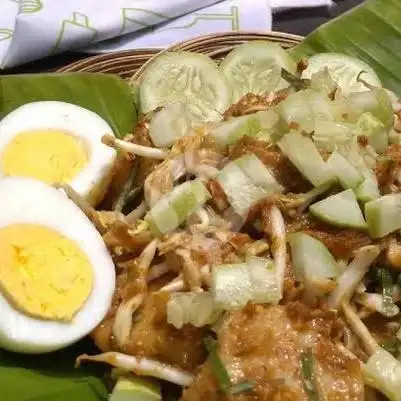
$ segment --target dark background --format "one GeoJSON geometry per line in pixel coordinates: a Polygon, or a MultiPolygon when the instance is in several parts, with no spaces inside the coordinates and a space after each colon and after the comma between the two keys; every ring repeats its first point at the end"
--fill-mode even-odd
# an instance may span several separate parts
{"type": "MultiPolygon", "coordinates": [[[[305,36],[317,27],[359,4],[363,3],[363,0],[337,0],[335,6],[330,8],[295,9],[279,13],[274,16],[273,30],[278,31],[291,33],[305,36]]],[[[5,71],[5,73],[24,73],[49,71],[75,61],[89,56],[81,53],[64,53],[50,58],[34,62],[15,68],[5,71]]]]}

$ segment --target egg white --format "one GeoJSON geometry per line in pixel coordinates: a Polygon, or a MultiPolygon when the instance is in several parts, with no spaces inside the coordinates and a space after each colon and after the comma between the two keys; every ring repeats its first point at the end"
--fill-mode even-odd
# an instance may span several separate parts
{"type": "MultiPolygon", "coordinates": [[[[72,188],[91,203],[96,204],[101,200],[111,179],[117,152],[112,148],[102,143],[101,138],[106,134],[113,135],[113,131],[107,122],[94,112],[73,104],[56,101],[40,101],[26,104],[14,110],[0,121],[0,156],[7,144],[22,132],[39,130],[54,129],[61,130],[81,139],[89,152],[88,162],[84,169],[74,178],[70,184],[72,188]]],[[[5,176],[0,167],[0,179],[5,176]]]]}
{"type": "Polygon", "coordinates": [[[0,347],[13,351],[28,353],[39,353],[52,351],[74,343],[89,333],[99,324],[106,314],[110,306],[115,286],[115,268],[111,257],[100,235],[89,220],[78,207],[61,192],[39,181],[28,178],[9,177],[0,181],[0,197],[1,201],[0,216],[0,228],[13,224],[38,224],[56,231],[76,243],[88,258],[93,270],[93,286],[91,294],[71,322],[63,322],[44,320],[26,315],[14,307],[2,294],[0,288],[0,347]]]}

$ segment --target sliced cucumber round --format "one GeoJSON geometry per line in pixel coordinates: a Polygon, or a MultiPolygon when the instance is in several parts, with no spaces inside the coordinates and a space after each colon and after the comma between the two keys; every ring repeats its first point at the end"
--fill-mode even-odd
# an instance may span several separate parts
{"type": "Polygon", "coordinates": [[[350,189],[329,197],[310,206],[309,210],[314,216],[323,221],[334,226],[342,227],[346,227],[358,229],[366,229],[367,226],[355,195],[353,191],[350,189]]]}
{"type": "Polygon", "coordinates": [[[303,71],[302,78],[311,78],[313,74],[318,72],[327,68],[332,78],[342,90],[346,93],[356,92],[370,90],[367,86],[357,80],[359,75],[367,83],[372,86],[381,87],[381,82],[373,69],[367,64],[361,60],[343,54],[335,53],[321,53],[315,55],[308,59],[308,68],[303,71]]]}
{"type": "Polygon", "coordinates": [[[266,41],[256,41],[239,46],[225,57],[220,66],[220,69],[224,74],[233,90],[234,101],[236,101],[245,94],[250,93],[259,94],[272,92],[282,85],[281,72],[282,67],[292,73],[296,72],[296,63],[286,51],[278,44],[266,41]]]}
{"type": "Polygon", "coordinates": [[[205,55],[188,52],[168,52],[157,57],[149,66],[143,76],[140,86],[140,99],[142,111],[147,113],[161,106],[179,101],[185,101],[195,117],[202,120],[215,119],[216,112],[223,113],[231,104],[231,90],[225,78],[214,61],[205,55]]]}

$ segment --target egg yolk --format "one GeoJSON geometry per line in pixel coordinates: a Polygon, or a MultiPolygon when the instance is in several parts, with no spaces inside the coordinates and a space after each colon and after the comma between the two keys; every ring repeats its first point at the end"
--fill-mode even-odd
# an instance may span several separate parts
{"type": "Polygon", "coordinates": [[[22,132],[7,144],[2,155],[1,161],[3,174],[7,176],[19,176],[35,178],[40,180],[50,185],[57,183],[68,183],[88,164],[88,156],[81,140],[63,131],[50,130],[32,131],[22,132]]]}
{"type": "Polygon", "coordinates": [[[56,231],[40,225],[30,224],[13,224],[0,229],[0,288],[4,294],[15,307],[25,314],[44,319],[53,320],[70,321],[83,305],[92,291],[93,279],[92,267],[87,257],[75,242],[63,236],[56,231]]]}

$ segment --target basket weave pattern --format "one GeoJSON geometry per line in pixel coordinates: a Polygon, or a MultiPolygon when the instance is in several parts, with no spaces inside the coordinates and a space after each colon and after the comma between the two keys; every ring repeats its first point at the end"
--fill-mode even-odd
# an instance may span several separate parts
{"type": "Polygon", "coordinates": [[[227,53],[237,46],[244,43],[257,40],[268,40],[279,43],[285,48],[289,48],[299,43],[303,38],[299,36],[278,32],[263,33],[253,32],[241,32],[210,35],[200,37],[187,41],[179,43],[167,49],[156,49],[125,51],[94,56],[73,63],[58,69],[58,72],[94,72],[109,73],[118,75],[124,79],[131,79],[138,80],[154,57],[167,51],[190,51],[205,54],[216,60],[223,58],[227,53]]]}

